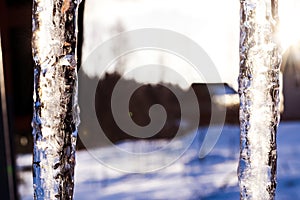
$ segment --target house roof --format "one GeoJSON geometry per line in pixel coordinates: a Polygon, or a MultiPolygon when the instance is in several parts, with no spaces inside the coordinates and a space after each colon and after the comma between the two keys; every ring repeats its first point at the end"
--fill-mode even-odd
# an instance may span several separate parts
{"type": "Polygon", "coordinates": [[[206,87],[210,88],[210,90],[214,95],[218,95],[233,94],[237,94],[237,92],[231,87],[226,83],[195,83],[191,85],[193,86],[191,87],[195,88],[202,87],[206,87]]]}

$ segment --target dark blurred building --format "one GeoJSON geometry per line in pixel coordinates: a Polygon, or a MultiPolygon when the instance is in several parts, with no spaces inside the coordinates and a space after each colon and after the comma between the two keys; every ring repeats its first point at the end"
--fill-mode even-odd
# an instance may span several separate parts
{"type": "MultiPolygon", "coordinates": [[[[125,88],[119,92],[121,97],[125,97],[131,88],[137,88],[130,97],[129,106],[129,113],[121,116],[130,118],[137,124],[141,126],[145,126],[151,123],[149,115],[150,107],[156,104],[163,106],[167,114],[166,121],[162,129],[154,135],[146,139],[171,139],[175,137],[179,128],[181,121],[184,125],[184,133],[187,134],[194,130],[194,122],[199,126],[207,126],[210,124],[218,124],[222,123],[233,124],[238,124],[239,102],[238,94],[229,85],[222,83],[209,84],[201,83],[195,83],[185,90],[176,85],[168,84],[144,84],[131,80],[122,79],[119,73],[106,74],[100,81],[96,78],[90,78],[81,70],[79,74],[79,101],[81,112],[81,123],[79,129],[79,137],[95,138],[88,141],[95,142],[95,146],[100,144],[104,146],[105,137],[98,142],[97,137],[105,135],[99,133],[100,127],[110,141],[114,143],[129,139],[134,140],[143,139],[143,137],[139,138],[130,135],[123,131],[114,118],[111,107],[113,92],[117,83],[125,88]],[[193,100],[190,96],[191,92],[196,95],[197,107],[187,105],[194,105],[193,100]],[[178,99],[185,105],[184,114],[182,113],[181,106],[178,99]],[[214,120],[212,120],[212,110],[214,107],[214,120]],[[196,109],[200,112],[200,116],[197,116],[196,109]],[[95,117],[93,112],[96,112],[95,117]],[[221,117],[224,113],[224,118],[221,117]],[[195,122],[195,119],[200,121],[195,122]],[[216,112],[218,116],[216,119],[216,112]]],[[[114,105],[122,105],[124,98],[118,98],[114,105]]]]}
{"type": "Polygon", "coordinates": [[[284,110],[282,114],[282,119],[285,120],[300,120],[300,42],[296,45],[291,46],[283,55],[283,60],[281,68],[281,70],[283,74],[283,82],[284,110]]]}

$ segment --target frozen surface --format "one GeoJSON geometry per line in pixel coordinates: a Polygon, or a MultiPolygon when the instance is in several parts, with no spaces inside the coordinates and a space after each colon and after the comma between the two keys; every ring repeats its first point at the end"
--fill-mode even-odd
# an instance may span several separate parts
{"type": "MultiPolygon", "coordinates": [[[[131,199],[135,200],[152,199],[179,199],[183,200],[210,199],[239,199],[239,191],[236,171],[237,171],[239,151],[239,127],[235,126],[225,126],[219,141],[212,152],[203,161],[197,158],[199,147],[196,143],[202,140],[203,136],[198,137],[190,148],[179,160],[169,167],[154,173],[142,174],[128,174],[115,171],[105,167],[98,162],[86,151],[79,151],[77,154],[77,164],[75,174],[75,191],[74,198],[78,200],[90,199],[108,200],[131,199]]],[[[299,132],[300,128],[300,122],[292,123],[281,123],[278,132],[278,182],[276,198],[278,200],[300,199],[300,136],[299,132]]],[[[19,171],[21,183],[19,189],[22,200],[31,200],[33,194],[31,172],[27,171],[19,171]]],[[[17,162],[20,169],[31,164],[31,155],[18,156],[17,162]]],[[[127,142],[120,145],[135,145],[135,142],[127,142]]],[[[110,149],[108,148],[105,150],[109,156],[110,149]]],[[[112,157],[117,161],[122,159],[116,157],[112,157]]]]}
{"type": "Polygon", "coordinates": [[[34,64],[34,108],[32,124],[33,130],[33,178],[35,199],[52,199],[72,199],[74,184],[75,149],[77,134],[77,127],[79,123],[79,115],[77,101],[77,61],[75,49],[76,43],[76,33],[75,28],[76,20],[76,9],[77,1],[71,1],[51,0],[49,1],[33,0],[32,27],[32,49],[34,64]]]}
{"type": "Polygon", "coordinates": [[[247,199],[252,200],[261,199],[269,200],[274,199],[276,185],[276,164],[277,160],[276,141],[276,133],[279,120],[279,69],[281,58],[280,51],[275,38],[277,19],[277,0],[241,0],[241,26],[240,49],[240,66],[239,87],[240,101],[241,147],[239,167],[239,179],[241,194],[241,199],[247,199]]]}

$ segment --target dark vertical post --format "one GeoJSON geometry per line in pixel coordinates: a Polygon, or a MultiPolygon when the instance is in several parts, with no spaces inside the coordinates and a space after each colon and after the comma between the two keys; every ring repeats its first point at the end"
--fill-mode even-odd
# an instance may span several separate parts
{"type": "Polygon", "coordinates": [[[12,200],[17,199],[16,193],[15,172],[15,163],[12,145],[13,140],[10,132],[8,116],[7,107],[5,88],[4,70],[1,40],[1,34],[0,36],[0,105],[1,103],[0,110],[0,178],[0,190],[1,198],[6,199],[12,200]]]}

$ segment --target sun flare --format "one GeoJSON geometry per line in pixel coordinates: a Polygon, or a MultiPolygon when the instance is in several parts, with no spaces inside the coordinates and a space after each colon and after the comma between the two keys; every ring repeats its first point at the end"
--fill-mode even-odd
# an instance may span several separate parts
{"type": "Polygon", "coordinates": [[[284,52],[289,46],[290,46],[298,43],[300,39],[300,28],[299,24],[300,14],[300,1],[298,0],[286,0],[279,2],[279,16],[280,20],[279,29],[279,34],[278,32],[279,38],[284,52]]]}

